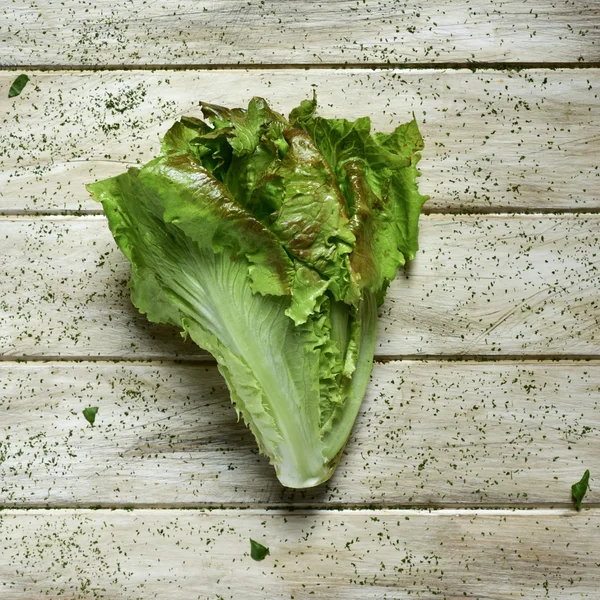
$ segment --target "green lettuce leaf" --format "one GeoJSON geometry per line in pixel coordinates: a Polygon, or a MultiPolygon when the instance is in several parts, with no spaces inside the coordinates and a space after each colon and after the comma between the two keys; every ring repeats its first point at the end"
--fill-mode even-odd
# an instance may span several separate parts
{"type": "Polygon", "coordinates": [[[396,270],[416,253],[418,217],[424,198],[418,194],[415,181],[421,139],[414,121],[388,134],[371,134],[368,118],[353,122],[315,117],[316,101],[302,103],[287,120],[270,108],[263,99],[254,98],[246,110],[202,104],[204,120],[188,116],[173,125],[164,138],[160,156],[144,166],[87,186],[95,200],[102,202],[114,239],[131,264],[131,297],[134,304],[152,322],[173,324],[214,356],[230,390],[235,409],[252,430],[261,451],[269,457],[282,484],[291,487],[310,487],[326,481],[334,472],[368,386],[376,339],[377,309],[396,270]]]}
{"type": "Polygon", "coordinates": [[[417,167],[424,144],[415,119],[397,127],[391,134],[371,133],[371,122],[367,116],[353,122],[343,119],[326,119],[315,115],[317,104],[314,98],[303,102],[290,115],[291,124],[309,133],[317,147],[332,167],[347,204],[351,230],[357,239],[351,256],[351,276],[359,288],[366,288],[375,293],[381,303],[389,281],[394,279],[399,266],[414,258],[418,248],[418,219],[427,197],[418,193],[417,178],[420,174],[417,167]]]}

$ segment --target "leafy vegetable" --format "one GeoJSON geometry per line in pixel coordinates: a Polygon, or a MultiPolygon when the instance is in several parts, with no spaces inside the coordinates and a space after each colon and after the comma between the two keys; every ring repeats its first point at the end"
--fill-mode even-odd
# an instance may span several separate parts
{"type": "Polygon", "coordinates": [[[14,97],[19,96],[29,80],[29,77],[25,74],[21,74],[14,80],[9,90],[8,97],[10,98],[14,97]]]}
{"type": "Polygon", "coordinates": [[[82,413],[85,418],[90,424],[93,428],[95,422],[96,416],[99,409],[98,407],[88,407],[82,411],[82,413]]]}
{"type": "Polygon", "coordinates": [[[580,481],[572,485],[572,495],[576,503],[577,510],[581,509],[583,499],[589,487],[590,470],[586,470],[583,476],[580,481]]]}
{"type": "Polygon", "coordinates": [[[251,553],[251,558],[257,561],[262,561],[266,556],[270,554],[270,551],[268,547],[266,547],[252,539],[250,539],[251,553]]]}
{"type": "Polygon", "coordinates": [[[332,476],[354,423],[370,377],[376,338],[377,309],[399,266],[416,255],[418,217],[425,198],[416,190],[417,164],[423,144],[415,120],[387,134],[370,132],[370,120],[325,119],[315,115],[316,100],[305,101],[291,113],[289,120],[272,110],[263,99],[253,98],[246,111],[202,103],[204,120],[184,116],[164,136],[161,155],[141,168],[131,168],[124,174],[87,186],[93,197],[102,203],[115,240],[131,264],[131,295],[134,305],[153,322],[174,324],[215,357],[237,410],[252,431],[262,452],[269,456],[283,485],[300,488],[317,485],[332,476]]]}

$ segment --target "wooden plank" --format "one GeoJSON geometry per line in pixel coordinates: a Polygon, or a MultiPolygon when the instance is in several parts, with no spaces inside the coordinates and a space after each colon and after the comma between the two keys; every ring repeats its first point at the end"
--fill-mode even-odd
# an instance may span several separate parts
{"type": "Polygon", "coordinates": [[[272,64],[423,63],[483,61],[502,62],[592,61],[600,58],[598,46],[600,15],[597,4],[588,0],[576,0],[564,3],[541,0],[533,2],[480,0],[468,3],[444,0],[435,3],[369,2],[338,0],[316,3],[310,0],[268,0],[257,2],[234,0],[179,0],[177,4],[133,0],[125,4],[112,0],[84,4],[74,0],[16,3],[4,0],[0,6],[3,24],[0,63],[6,65],[39,65],[272,64]]]}
{"type": "MultiPolygon", "coordinates": [[[[600,215],[524,216],[453,216],[432,215],[422,218],[419,256],[391,286],[380,314],[377,356],[398,357],[446,355],[450,356],[597,356],[599,352],[598,264],[597,257],[600,215]]],[[[199,356],[197,348],[190,342],[184,342],[175,328],[149,324],[131,304],[127,284],[129,266],[115,245],[103,217],[30,217],[0,219],[0,237],[4,251],[0,264],[3,292],[0,304],[0,349],[4,357],[125,357],[130,358],[199,356]]]]}
{"type": "MultiPolygon", "coordinates": [[[[258,455],[252,435],[236,418],[226,386],[213,365],[70,363],[0,363],[0,506],[25,507],[123,506],[150,507],[249,506],[471,506],[572,506],[571,487],[588,468],[594,474],[600,472],[600,363],[484,363],[393,362],[376,365],[371,384],[340,466],[329,484],[310,490],[294,491],[280,487],[266,458],[258,455]],[[81,413],[87,406],[99,406],[95,426],[91,428],[81,413]]],[[[585,502],[600,502],[598,486],[592,485],[585,502]]]]}
{"type": "Polygon", "coordinates": [[[182,600],[292,598],[316,597],[325,600],[364,600],[428,598],[514,600],[596,598],[600,583],[597,555],[600,511],[484,511],[358,511],[312,512],[210,511],[135,511],[5,511],[0,514],[0,586],[4,600],[23,600],[33,598],[103,598],[118,599],[177,598],[182,600]],[[269,546],[270,554],[260,564],[250,558],[250,538],[269,546]]]}
{"type": "MultiPolygon", "coordinates": [[[[34,72],[22,95],[13,99],[0,96],[0,211],[100,210],[84,190],[85,183],[120,173],[127,165],[148,161],[159,151],[159,137],[181,114],[199,114],[198,100],[242,106],[254,95],[264,96],[285,114],[316,89],[323,116],[355,118],[369,114],[376,129],[387,131],[416,114],[426,142],[420,186],[432,198],[426,206],[428,211],[544,211],[600,208],[598,161],[600,138],[597,133],[598,69],[552,71],[543,69],[523,72],[498,71],[305,70],[120,72],[34,72]]],[[[0,88],[9,88],[15,72],[0,73],[0,88]]]]}

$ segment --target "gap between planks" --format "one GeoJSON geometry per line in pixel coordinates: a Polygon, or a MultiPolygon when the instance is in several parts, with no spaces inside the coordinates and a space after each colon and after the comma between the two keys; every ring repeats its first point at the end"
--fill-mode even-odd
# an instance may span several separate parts
{"type": "MultiPolygon", "coordinates": [[[[452,208],[433,207],[429,208],[426,203],[421,214],[426,215],[453,215],[457,216],[480,215],[493,217],[498,216],[548,216],[600,214],[600,207],[562,208],[550,208],[546,209],[534,208],[529,210],[523,207],[499,206],[495,207],[475,206],[471,208],[460,207],[452,208]]],[[[5,220],[17,217],[89,217],[104,216],[104,210],[84,209],[59,209],[53,210],[7,209],[0,211],[0,220],[5,220]]]]}
{"type": "MultiPolygon", "coordinates": [[[[433,362],[439,362],[450,363],[455,362],[477,364],[485,363],[504,364],[559,364],[563,365],[576,364],[584,362],[594,366],[600,366],[600,356],[596,354],[563,354],[559,355],[551,354],[539,354],[534,357],[526,354],[502,355],[487,354],[471,355],[418,354],[410,355],[383,355],[375,355],[374,364],[384,364],[392,362],[414,363],[433,362]]],[[[99,356],[82,355],[78,356],[56,356],[0,355],[0,363],[15,363],[22,364],[31,362],[36,363],[126,363],[130,365],[177,364],[216,364],[216,360],[210,355],[197,355],[178,357],[167,355],[163,357],[154,355],[129,357],[99,356]]]]}
{"type": "MultiPolygon", "coordinates": [[[[482,214],[487,217],[497,219],[516,219],[520,217],[526,218],[547,217],[553,217],[575,218],[587,214],[600,214],[600,207],[591,207],[587,209],[551,209],[547,211],[538,208],[531,211],[525,211],[521,208],[514,212],[494,210],[482,213],[469,211],[462,213],[456,213],[452,211],[438,209],[429,212],[423,211],[422,215],[435,217],[454,216],[465,216],[482,214]]],[[[90,220],[106,220],[105,216],[103,211],[88,210],[71,212],[67,210],[53,211],[36,211],[20,210],[13,213],[0,212],[0,222],[36,220],[61,221],[90,220]]]]}
{"type": "Polygon", "coordinates": [[[369,513],[374,516],[404,516],[402,515],[414,516],[419,513],[442,517],[461,516],[476,516],[480,514],[486,516],[531,516],[532,518],[544,516],[559,516],[574,517],[580,514],[583,518],[600,509],[600,503],[587,503],[578,511],[571,505],[560,503],[549,505],[533,505],[529,507],[498,507],[479,505],[472,508],[462,506],[457,508],[450,503],[442,508],[416,505],[392,507],[355,505],[347,504],[343,508],[322,506],[315,507],[295,505],[285,506],[271,506],[255,504],[250,507],[232,505],[179,507],[175,504],[164,505],[135,505],[69,506],[51,507],[31,505],[26,507],[0,507],[0,517],[15,514],[40,513],[59,516],[69,512],[81,515],[88,513],[92,515],[102,512],[116,512],[121,511],[141,514],[146,513],[200,513],[223,514],[232,513],[248,515],[256,515],[283,516],[292,514],[296,516],[333,515],[348,515],[369,513]]]}
{"type": "Polygon", "coordinates": [[[521,62],[473,62],[410,63],[394,62],[316,63],[228,63],[146,64],[71,65],[59,64],[46,65],[42,64],[0,65],[0,71],[25,71],[29,70],[48,71],[154,71],[171,70],[175,71],[196,70],[224,71],[231,70],[324,70],[328,69],[345,70],[390,70],[394,69],[411,70],[439,70],[444,69],[455,70],[466,69],[473,70],[519,71],[537,69],[587,69],[600,68],[600,61],[583,62],[579,61],[521,62]]]}

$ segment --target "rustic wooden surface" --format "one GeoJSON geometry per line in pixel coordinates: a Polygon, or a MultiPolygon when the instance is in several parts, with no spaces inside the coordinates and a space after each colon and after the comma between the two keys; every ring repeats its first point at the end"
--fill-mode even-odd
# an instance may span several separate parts
{"type": "Polygon", "coordinates": [[[216,65],[261,64],[293,65],[398,63],[481,62],[588,62],[600,60],[599,31],[600,10],[595,0],[571,0],[567,2],[548,0],[479,0],[472,2],[449,0],[410,2],[403,0],[330,0],[319,2],[308,0],[180,0],[176,3],[136,0],[125,2],[102,0],[92,3],[82,0],[25,0],[16,4],[5,0],[0,9],[2,20],[0,62],[11,65],[216,65]]]}
{"type": "MultiPolygon", "coordinates": [[[[451,356],[539,356],[588,357],[597,355],[600,348],[598,297],[598,248],[600,244],[600,215],[525,215],[426,216],[421,220],[420,252],[408,270],[393,282],[380,312],[377,357],[451,356]]],[[[137,358],[202,355],[192,342],[185,343],[175,328],[151,324],[132,306],[129,298],[127,261],[117,249],[103,217],[26,217],[0,218],[0,237],[6,245],[1,273],[5,279],[3,301],[0,305],[0,341],[4,357],[137,358]]]]}
{"type": "Polygon", "coordinates": [[[595,598],[600,585],[596,548],[600,525],[598,509],[575,514],[571,511],[445,511],[429,512],[400,510],[271,512],[218,510],[214,511],[143,510],[125,511],[3,511],[0,515],[0,576],[3,597],[19,600],[46,597],[132,599],[159,598],[231,599],[306,598],[369,600],[427,598],[493,598],[501,600],[516,598],[595,598]],[[259,564],[249,557],[250,537],[270,547],[271,555],[259,564]],[[30,577],[20,576],[26,564],[30,577]]]}
{"type": "Polygon", "coordinates": [[[600,6],[592,1],[490,0],[407,3],[403,1],[156,1],[0,0],[0,367],[0,547],[0,596],[2,600],[200,598],[447,599],[598,598],[599,495],[594,479],[600,471],[600,311],[598,293],[600,198],[598,83],[600,79],[600,6]],[[127,299],[127,264],[115,247],[98,206],[89,199],[82,185],[153,157],[165,128],[180,115],[197,113],[199,100],[233,105],[262,94],[284,113],[316,90],[323,115],[353,118],[369,114],[376,129],[385,130],[415,114],[426,141],[420,186],[431,197],[422,220],[419,257],[393,283],[381,312],[376,365],[367,395],[336,476],[322,488],[295,492],[281,488],[246,427],[237,420],[213,361],[171,329],[146,323],[127,299]],[[589,468],[593,478],[581,512],[574,511],[570,487],[589,468]],[[250,537],[269,546],[272,553],[260,564],[249,557],[250,537]],[[10,83],[23,71],[31,78],[20,97],[7,99],[10,83]],[[92,428],[80,412],[87,406],[100,407],[92,428]]]}
{"type": "MultiPolygon", "coordinates": [[[[326,486],[294,492],[281,487],[266,459],[258,454],[251,433],[234,416],[225,384],[213,364],[135,363],[0,363],[3,399],[0,432],[0,491],[5,506],[159,506],[181,507],[226,506],[364,507],[369,506],[528,506],[571,506],[570,486],[575,475],[586,468],[600,471],[600,407],[598,403],[600,372],[597,362],[435,362],[393,361],[376,364],[372,381],[344,457],[333,479],[326,486]],[[101,406],[92,429],[80,412],[87,406],[101,406]]],[[[600,491],[593,489],[586,501],[599,502],[600,491]]]]}
{"type": "MultiPolygon", "coordinates": [[[[198,101],[207,97],[214,103],[244,106],[253,95],[265,96],[285,114],[316,89],[323,115],[355,119],[368,112],[376,129],[386,130],[415,113],[427,143],[420,166],[423,173],[420,186],[432,198],[425,207],[428,212],[595,210],[600,209],[598,112],[600,69],[501,71],[437,70],[264,70],[256,71],[76,71],[30,72],[31,82],[17,99],[0,98],[0,146],[5,149],[0,155],[0,212],[84,210],[101,212],[85,191],[84,183],[120,173],[126,166],[153,159],[166,126],[183,114],[199,115],[198,101]]],[[[15,72],[0,73],[0,88],[9,87],[15,72]]]]}

